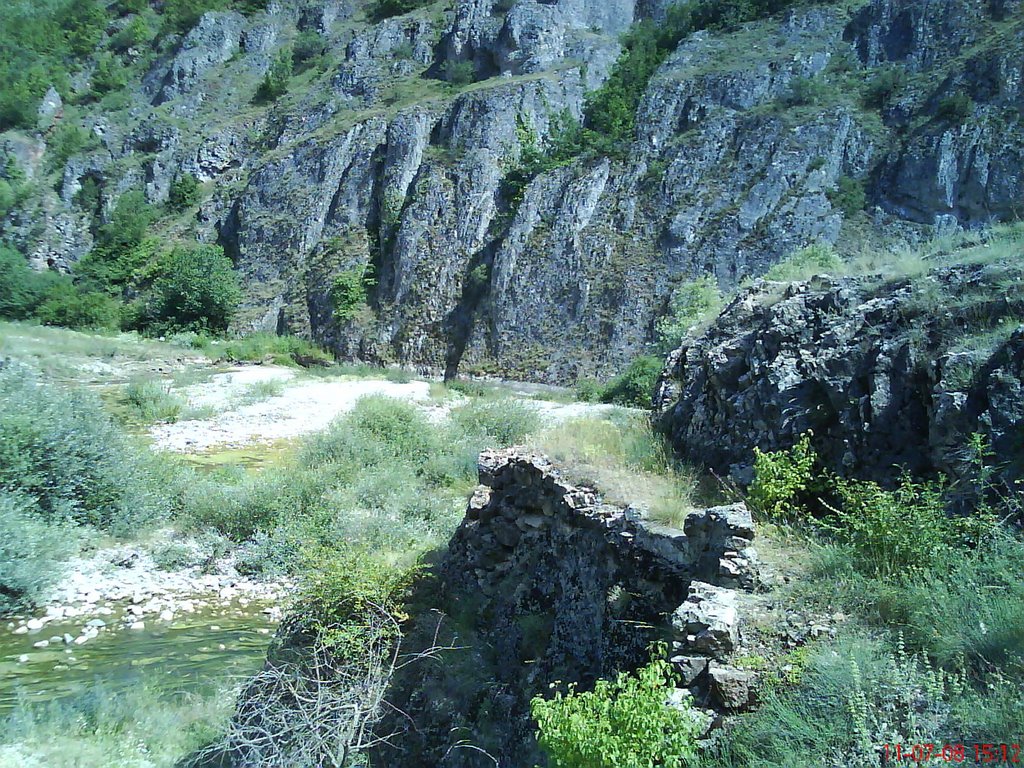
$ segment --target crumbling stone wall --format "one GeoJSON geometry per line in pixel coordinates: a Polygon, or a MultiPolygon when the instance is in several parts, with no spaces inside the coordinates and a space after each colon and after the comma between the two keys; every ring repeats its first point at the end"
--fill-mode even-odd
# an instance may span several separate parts
{"type": "Polygon", "coordinates": [[[754,530],[748,510],[741,504],[694,512],[680,530],[652,524],[634,509],[605,504],[597,490],[571,485],[545,457],[514,450],[483,452],[479,462],[480,484],[440,566],[436,604],[445,617],[438,632],[437,614],[424,614],[409,639],[414,650],[438,639],[462,649],[447,652],[441,665],[413,665],[396,681],[391,700],[405,714],[387,723],[399,732],[378,756],[377,765],[471,767],[495,765],[480,749],[508,768],[541,764],[528,711],[529,700],[558,681],[588,683],[647,662],[650,643],[668,640],[681,677],[701,706],[736,709],[748,703],[751,681],[728,678],[729,689],[742,689],[724,696],[714,679],[739,640],[740,593],[755,586],[754,530]]]}

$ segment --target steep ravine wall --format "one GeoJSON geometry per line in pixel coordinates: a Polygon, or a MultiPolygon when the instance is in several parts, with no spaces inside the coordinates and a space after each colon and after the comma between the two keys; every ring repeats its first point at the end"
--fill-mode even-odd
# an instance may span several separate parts
{"type": "Polygon", "coordinates": [[[511,450],[481,454],[479,485],[438,569],[431,611],[422,614],[402,650],[411,654],[436,642],[457,646],[438,661],[410,665],[393,683],[387,699],[397,712],[379,730],[396,734],[374,756],[375,766],[467,768],[498,765],[505,768],[542,764],[529,715],[529,699],[558,681],[577,681],[586,687],[596,679],[646,663],[651,641],[667,640],[685,693],[707,712],[741,710],[752,701],[752,675],[730,668],[725,660],[740,646],[742,605],[757,579],[752,519],[743,504],[704,510],[687,516],[682,531],[647,523],[635,509],[605,505],[596,490],[572,485],[543,457],[511,450]]]}
{"type": "MultiPolygon", "coordinates": [[[[621,49],[617,37],[639,19],[660,18],[669,3],[461,0],[378,22],[368,21],[363,3],[279,1],[258,14],[210,13],[126,93],[130,107],[103,112],[84,105],[80,122],[96,136],[101,148],[69,159],[56,192],[46,187],[30,209],[13,213],[2,223],[2,238],[23,248],[36,264],[66,268],[90,246],[89,217],[75,199],[87,178],[99,183],[104,217],[124,190],[142,188],[152,202],[164,202],[174,175],[187,171],[206,184],[208,195],[192,219],[175,224],[173,235],[222,242],[246,280],[246,300],[236,330],[264,329],[303,334],[334,347],[346,358],[413,364],[441,371],[472,370],[561,383],[618,371],[649,344],[676,285],[712,273],[725,288],[760,273],[797,248],[819,240],[849,247],[867,232],[884,241],[1019,216],[1024,184],[1022,127],[1024,38],[1018,2],[878,0],[859,6],[807,6],[728,32],[699,32],[683,40],[649,84],[640,103],[635,140],[617,159],[586,158],[536,177],[514,201],[500,182],[518,162],[525,137],[545,137],[562,110],[580,116],[588,93],[602,84],[621,49]],[[287,95],[271,106],[253,105],[251,96],[274,56],[301,31],[322,34],[332,64],[294,79],[287,95]],[[330,288],[337,274],[371,264],[376,282],[368,307],[341,321],[333,313],[330,288]],[[880,107],[866,107],[859,92],[887,65],[907,71],[909,84],[880,107]],[[850,179],[864,187],[868,204],[865,212],[845,211],[835,192],[850,179]],[[454,88],[436,79],[447,65],[471,63],[477,83],[454,88]],[[970,97],[965,118],[951,119],[943,101],[959,93],[970,97]],[[808,82],[825,76],[831,85],[807,100],[792,95],[808,82]]],[[[4,134],[0,146],[34,179],[46,168],[45,140],[62,110],[51,104],[41,114],[40,135],[4,134]]]]}

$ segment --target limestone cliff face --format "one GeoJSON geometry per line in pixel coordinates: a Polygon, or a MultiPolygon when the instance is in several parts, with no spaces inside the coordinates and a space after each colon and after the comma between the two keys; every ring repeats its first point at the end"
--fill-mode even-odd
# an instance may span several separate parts
{"type": "MultiPolygon", "coordinates": [[[[374,23],[357,0],[280,0],[252,17],[212,12],[156,62],[122,111],[86,115],[101,148],[69,159],[59,193],[45,191],[33,209],[5,220],[2,235],[32,253],[35,262],[65,268],[89,248],[88,218],[74,201],[85,178],[100,183],[105,215],[125,189],[144,188],[151,201],[165,201],[173,176],[187,171],[209,185],[197,217],[175,231],[224,244],[246,279],[247,299],[237,327],[308,334],[351,358],[412,364],[450,372],[460,368],[562,382],[617,370],[644,349],[677,284],[711,273],[726,287],[762,272],[789,252],[817,240],[841,245],[869,228],[880,237],[971,227],[1019,215],[1024,187],[1024,135],[1021,123],[1024,40],[1018,2],[876,0],[859,7],[806,7],[726,33],[698,32],[683,40],[646,88],[638,112],[635,140],[618,159],[583,159],[539,176],[514,200],[501,182],[517,164],[525,141],[543,140],[561,111],[581,116],[586,94],[602,84],[620,51],[619,35],[638,20],[663,18],[666,0],[594,2],[587,0],[456,0],[374,23]],[[288,94],[271,106],[253,105],[255,88],[277,54],[301,32],[322,35],[329,63],[292,79],[288,94]],[[329,296],[335,275],[371,264],[376,282],[366,310],[336,319],[329,296]],[[907,85],[879,106],[864,107],[859,88],[892,65],[907,73],[907,85]],[[836,201],[836,189],[851,180],[865,188],[868,211],[855,214],[836,201]],[[462,67],[476,82],[455,88],[437,79],[462,67]],[[828,83],[807,98],[807,83],[828,83]]],[[[7,136],[2,149],[32,173],[46,160],[25,137],[7,136]]]]}

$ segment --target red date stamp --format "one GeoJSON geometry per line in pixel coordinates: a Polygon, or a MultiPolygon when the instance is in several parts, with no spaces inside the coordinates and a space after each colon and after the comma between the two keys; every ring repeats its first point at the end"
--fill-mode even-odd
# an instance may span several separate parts
{"type": "Polygon", "coordinates": [[[886,744],[881,746],[884,751],[884,764],[892,764],[902,762],[934,762],[981,764],[1018,764],[1024,761],[1021,744],[1001,743],[955,744],[914,743],[916,744],[886,744]]]}

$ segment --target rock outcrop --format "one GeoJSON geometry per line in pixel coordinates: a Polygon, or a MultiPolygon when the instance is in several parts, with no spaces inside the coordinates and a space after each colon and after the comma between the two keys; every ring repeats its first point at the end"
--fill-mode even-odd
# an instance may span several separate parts
{"type": "MultiPolygon", "coordinates": [[[[440,613],[426,613],[407,641],[406,650],[416,652],[417,644],[449,639],[457,649],[444,653],[438,665],[413,665],[395,681],[388,701],[404,713],[383,727],[400,731],[375,758],[378,765],[429,766],[479,766],[495,764],[478,750],[490,752],[502,767],[534,765],[539,757],[528,710],[529,699],[559,681],[578,681],[585,687],[596,679],[646,663],[651,641],[671,638],[671,655],[683,683],[700,706],[714,706],[707,669],[711,660],[724,660],[739,644],[744,590],[756,582],[753,524],[743,505],[706,510],[687,517],[684,531],[651,524],[632,509],[606,505],[595,490],[569,484],[545,458],[511,450],[480,455],[480,484],[438,570],[439,592],[433,604],[440,613]]],[[[740,709],[739,684],[725,679],[724,708],[740,709]]]]}
{"type": "MultiPolygon", "coordinates": [[[[67,161],[60,200],[42,185],[38,200],[8,215],[1,233],[36,263],[66,269],[90,247],[91,236],[125,190],[141,187],[153,203],[165,202],[173,177],[190,172],[215,191],[174,230],[224,245],[245,277],[246,297],[236,330],[262,329],[307,335],[352,359],[561,382],[616,373],[647,346],[675,290],[697,276],[713,274],[725,289],[761,274],[790,252],[817,241],[846,246],[869,228],[880,238],[915,237],[1019,216],[1024,180],[1021,86],[1024,38],[1016,2],[874,0],[851,12],[836,6],[803,6],[728,32],[697,31],[681,41],[641,94],[633,141],[612,159],[587,154],[535,178],[519,191],[505,185],[526,147],[542,146],[561,114],[583,115],[587,94],[604,83],[621,49],[619,35],[639,21],[664,19],[668,1],[458,0],[450,10],[437,5],[376,21],[358,1],[311,3],[282,0],[257,13],[209,12],[126,91],[127,106],[83,118],[101,146],[67,161]],[[252,104],[257,86],[278,54],[309,33],[320,35],[326,53],[318,68],[292,79],[289,93],[271,105],[252,104]],[[364,308],[338,317],[331,299],[334,278],[352,269],[369,270],[375,282],[364,308]],[[76,192],[87,178],[101,189],[98,211],[82,211],[76,192]],[[908,73],[890,93],[876,82],[892,66],[908,73]]],[[[51,123],[58,101],[49,93],[42,113],[51,123]]]]}
{"type": "Polygon", "coordinates": [[[877,278],[819,278],[791,285],[760,282],[740,293],[708,331],[690,340],[670,356],[655,398],[661,424],[680,455],[748,483],[755,445],[766,451],[789,448],[803,433],[812,432],[812,442],[828,468],[841,473],[892,482],[905,470],[923,476],[940,470],[956,478],[971,480],[970,436],[984,435],[1008,484],[1021,477],[1023,457],[1019,437],[1024,426],[1024,331],[1017,327],[1022,298],[1015,292],[999,295],[994,282],[1008,277],[1005,263],[937,269],[921,279],[884,282],[877,278]]]}

